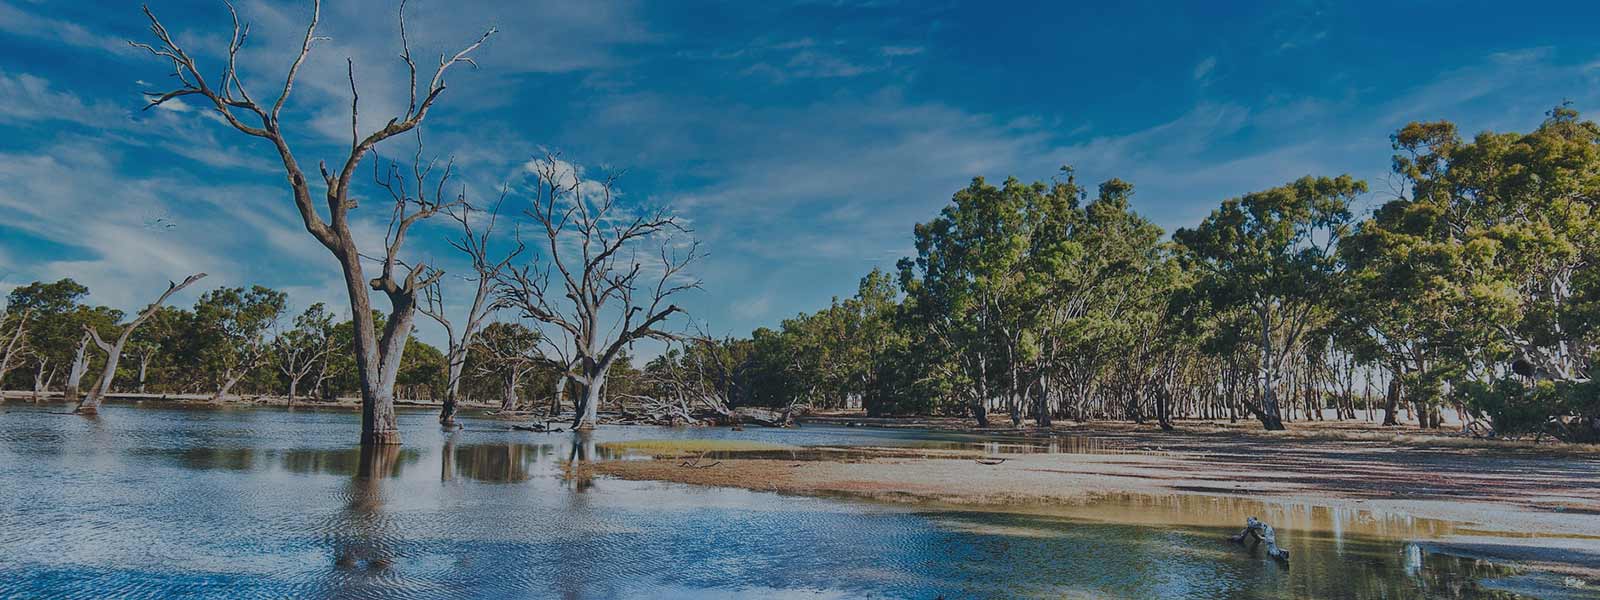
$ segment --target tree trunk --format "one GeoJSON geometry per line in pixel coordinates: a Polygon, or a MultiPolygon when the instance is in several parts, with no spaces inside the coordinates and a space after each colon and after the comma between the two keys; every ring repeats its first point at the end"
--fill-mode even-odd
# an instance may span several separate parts
{"type": "Polygon", "coordinates": [[[287,392],[288,396],[288,404],[292,406],[293,405],[297,395],[298,384],[301,378],[300,376],[289,376],[289,384],[287,392]]]}
{"type": "Polygon", "coordinates": [[[1036,412],[1035,417],[1037,425],[1042,428],[1048,428],[1052,426],[1052,417],[1049,402],[1049,392],[1048,387],[1043,378],[1041,378],[1038,385],[1038,395],[1036,401],[1036,412]]]}
{"type": "Polygon", "coordinates": [[[518,400],[518,391],[521,373],[517,367],[513,367],[511,371],[503,378],[503,385],[501,411],[513,411],[517,408],[518,400]]]}
{"type": "Polygon", "coordinates": [[[221,402],[230,390],[249,373],[249,368],[241,368],[237,374],[226,374],[223,383],[210,399],[211,402],[221,402]]]}
{"type": "Polygon", "coordinates": [[[1382,426],[1398,426],[1397,413],[1398,406],[1402,395],[1399,374],[1395,373],[1391,378],[1388,388],[1386,396],[1385,412],[1382,426]]]}
{"type": "Polygon", "coordinates": [[[550,417],[554,418],[562,410],[563,400],[567,389],[568,375],[564,372],[557,376],[552,397],[552,403],[550,409],[550,417]]]}
{"type": "Polygon", "coordinates": [[[364,277],[359,255],[352,240],[340,248],[339,255],[351,304],[353,330],[353,347],[362,402],[362,444],[396,445],[401,443],[394,406],[394,387],[406,340],[410,334],[414,313],[414,298],[408,298],[401,294],[389,294],[392,306],[382,341],[378,338],[372,314],[368,280],[364,277]]]}
{"type": "Polygon", "coordinates": [[[151,362],[152,354],[145,354],[140,356],[140,361],[138,373],[138,384],[137,389],[138,393],[142,394],[146,393],[146,385],[148,365],[151,362]]]}
{"type": "Polygon", "coordinates": [[[41,401],[43,392],[48,388],[50,379],[53,379],[53,370],[47,377],[46,372],[47,361],[40,360],[37,365],[34,381],[32,401],[36,403],[41,401]]]}
{"type": "MultiPolygon", "coordinates": [[[[74,403],[80,401],[80,388],[81,380],[87,369],[87,351],[90,339],[86,334],[81,340],[69,372],[64,392],[65,400],[70,403],[74,403]]],[[[87,412],[94,413],[94,408],[92,407],[87,412]]]]}
{"type": "Polygon", "coordinates": [[[602,365],[589,375],[587,384],[578,386],[582,395],[573,426],[575,430],[587,431],[594,429],[597,423],[598,406],[603,396],[602,389],[606,379],[609,365],[602,365]]]}
{"type": "Polygon", "coordinates": [[[448,379],[439,417],[439,421],[442,426],[452,426],[456,424],[455,417],[457,410],[457,399],[465,361],[464,357],[460,360],[451,360],[448,369],[448,379]]]}

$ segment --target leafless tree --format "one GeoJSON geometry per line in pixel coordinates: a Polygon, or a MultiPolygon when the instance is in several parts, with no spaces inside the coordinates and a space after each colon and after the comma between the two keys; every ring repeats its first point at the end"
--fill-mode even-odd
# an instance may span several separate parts
{"type": "Polygon", "coordinates": [[[672,297],[699,286],[698,280],[685,276],[684,269],[700,256],[698,241],[679,239],[692,233],[678,218],[665,210],[633,211],[618,204],[611,177],[603,181],[585,180],[580,170],[549,154],[533,163],[535,180],[532,208],[525,211],[543,237],[541,251],[532,264],[508,270],[500,276],[501,299],[529,319],[554,327],[570,344],[570,356],[563,374],[574,382],[578,392],[574,428],[593,428],[608,370],[626,347],[641,339],[676,340],[682,336],[666,328],[667,319],[682,311],[672,297]]]}
{"type": "Polygon", "coordinates": [[[349,190],[360,162],[381,142],[419,127],[445,88],[445,73],[456,64],[476,65],[471,55],[496,31],[492,28],[454,55],[442,55],[430,80],[420,87],[406,32],[404,1],[399,12],[401,55],[410,75],[410,98],[405,113],[388,120],[381,128],[361,136],[357,117],[359,104],[353,61],[347,61],[351,93],[351,145],[340,166],[331,171],[326,162],[319,163],[327,218],[317,209],[313,188],[282,130],[281,115],[301,68],[315,43],[327,39],[316,35],[321,3],[317,1],[297,54],[284,77],[281,90],[271,105],[261,105],[247,90],[236,69],[236,59],[250,31],[230,4],[233,26],[227,47],[227,61],[218,83],[207,81],[195,59],[180,46],[148,8],[144,10],[158,43],[133,45],[171,63],[176,89],[151,93],[150,107],[188,96],[203,98],[233,129],[271,143],[282,163],[296,207],[307,231],[340,262],[354,325],[354,350],[362,400],[362,444],[398,444],[400,440],[393,403],[394,387],[406,341],[411,331],[422,275],[429,271],[422,263],[411,265],[406,273],[397,272],[398,254],[410,226],[444,208],[435,200],[405,197],[398,198],[377,277],[367,277],[348,214],[357,205],[349,190]],[[390,301],[391,309],[381,336],[376,330],[369,291],[382,292],[390,301]]]}
{"type": "Polygon", "coordinates": [[[321,365],[325,365],[325,359],[331,350],[332,338],[324,332],[319,332],[320,335],[306,335],[299,329],[275,336],[273,345],[277,353],[279,371],[290,381],[287,391],[288,401],[292,406],[297,396],[299,384],[321,365]]]}
{"type": "Polygon", "coordinates": [[[187,277],[183,282],[169,282],[169,288],[142,311],[135,319],[121,327],[121,331],[114,343],[105,342],[93,327],[84,326],[86,334],[107,356],[99,380],[91,391],[79,404],[75,412],[82,414],[95,414],[105,395],[109,393],[124,348],[135,329],[156,313],[169,297],[205,277],[206,273],[198,273],[187,277]]]}
{"type": "Polygon", "coordinates": [[[447,213],[462,227],[461,237],[450,240],[451,245],[469,258],[474,274],[463,278],[475,284],[473,297],[459,331],[447,315],[441,279],[424,288],[424,304],[418,309],[441,325],[446,331],[448,345],[446,355],[448,369],[446,390],[439,418],[441,425],[453,425],[458,395],[467,358],[474,338],[488,316],[503,307],[494,294],[496,279],[525,248],[520,241],[507,253],[496,259],[490,259],[490,243],[506,194],[503,190],[500,198],[488,212],[486,222],[480,231],[473,225],[472,206],[466,204],[447,213]]]}

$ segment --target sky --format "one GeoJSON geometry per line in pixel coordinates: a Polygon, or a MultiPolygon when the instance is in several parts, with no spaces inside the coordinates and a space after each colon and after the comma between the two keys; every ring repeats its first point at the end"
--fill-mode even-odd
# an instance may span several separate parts
{"type": "MultiPolygon", "coordinates": [[[[475,203],[492,202],[506,185],[509,221],[522,223],[529,161],[553,151],[591,177],[615,175],[623,203],[632,208],[669,207],[691,224],[707,255],[691,271],[703,284],[682,303],[711,333],[741,335],[852,294],[860,277],[912,253],[912,226],[930,220],[970,178],[1047,180],[1068,164],[1089,184],[1116,177],[1135,184],[1134,209],[1168,230],[1195,224],[1222,200],[1310,175],[1351,174],[1369,181],[1368,207],[1392,197],[1389,135],[1409,121],[1451,119],[1465,132],[1527,130],[1563,100],[1585,113],[1600,107],[1600,3],[1396,2],[1021,3],[917,1],[680,2],[412,0],[406,11],[412,49],[424,69],[495,27],[474,68],[456,69],[423,130],[427,155],[455,160],[456,182],[475,203]]],[[[270,144],[235,132],[193,99],[146,110],[142,93],[170,88],[170,67],[126,43],[154,41],[136,2],[0,0],[0,211],[0,292],[33,281],[70,277],[90,287],[92,301],[131,311],[153,299],[168,281],[202,270],[212,276],[174,301],[189,305],[203,288],[259,284],[286,290],[296,310],[318,300],[347,313],[337,262],[303,230],[270,144]]],[[[325,5],[316,44],[284,111],[286,130],[303,166],[342,160],[350,142],[349,66],[360,91],[359,127],[366,132],[404,111],[407,98],[394,1],[325,5]]],[[[235,5],[251,32],[238,64],[245,87],[257,98],[275,98],[310,16],[310,2],[239,0],[235,5]]],[[[150,8],[209,73],[221,73],[231,26],[221,0],[150,0],[150,8]]],[[[444,241],[455,232],[449,219],[436,219],[413,232],[407,255],[461,274],[466,264],[444,241]]],[[[374,200],[353,211],[358,238],[379,241],[389,214],[369,184],[354,193],[374,200]]],[[[464,311],[465,282],[446,279],[451,311],[464,311]]],[[[408,159],[416,148],[403,139],[379,148],[385,158],[408,159]]],[[[444,336],[424,319],[418,335],[438,345],[444,336]]]]}

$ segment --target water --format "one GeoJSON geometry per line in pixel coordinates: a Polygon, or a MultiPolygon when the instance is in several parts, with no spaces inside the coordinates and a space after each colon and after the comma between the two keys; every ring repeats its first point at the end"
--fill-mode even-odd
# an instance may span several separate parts
{"type": "MultiPolygon", "coordinates": [[[[1283,507],[1221,498],[1125,496],[1036,509],[1027,514],[922,509],[671,484],[567,478],[561,464],[568,458],[609,459],[603,441],[684,437],[730,437],[795,445],[961,445],[999,443],[917,432],[811,427],[794,430],[603,428],[578,445],[572,435],[506,431],[502,423],[468,417],[465,431],[441,433],[430,412],[401,412],[406,446],[366,453],[349,445],[359,431],[355,413],[268,409],[188,410],[108,406],[97,419],[46,412],[63,408],[10,404],[0,410],[0,574],[0,597],[246,597],[424,598],[447,597],[849,598],[878,597],[1512,598],[1508,589],[1541,590],[1544,579],[1482,562],[1438,554],[1404,540],[1448,533],[1452,524],[1310,507],[1283,507]],[[1249,513],[1273,521],[1295,561],[1291,569],[1251,555],[1224,540],[1249,513]]],[[[1099,451],[1093,444],[1068,443],[1055,449],[1099,451]]]]}

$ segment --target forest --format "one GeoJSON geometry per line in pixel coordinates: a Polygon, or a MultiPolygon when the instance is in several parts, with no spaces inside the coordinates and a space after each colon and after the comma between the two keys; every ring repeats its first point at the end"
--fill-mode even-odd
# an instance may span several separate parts
{"type": "MultiPolygon", "coordinates": [[[[681,274],[697,247],[649,271],[616,259],[620,248],[682,229],[667,211],[635,217],[632,232],[611,232],[606,215],[620,212],[608,182],[581,181],[550,156],[526,217],[546,226],[550,243],[539,252],[495,246],[496,203],[483,230],[466,201],[426,197],[422,169],[409,192],[400,167],[380,180],[413,215],[451,214],[463,230],[451,243],[472,260],[477,276],[447,280],[420,266],[405,278],[415,309],[446,327],[450,345],[440,349],[412,337],[408,312],[392,380],[398,397],[444,403],[447,422],[458,399],[504,411],[644,412],[680,424],[735,407],[863,411],[872,416],[961,415],[987,427],[993,419],[1047,426],[1057,419],[1151,421],[1168,430],[1182,419],[1254,419],[1271,431],[1292,420],[1379,418],[1392,426],[1403,408],[1422,427],[1438,428],[1446,410],[1505,434],[1542,433],[1573,441],[1600,440],[1600,391],[1592,381],[1600,331],[1600,126],[1559,105],[1531,133],[1485,132],[1467,138],[1450,122],[1412,123],[1393,135],[1392,180],[1382,193],[1349,176],[1309,176],[1224,201],[1199,223],[1168,234],[1134,209],[1134,185],[1116,178],[1087,186],[1069,166],[1047,181],[973,179],[931,220],[912,227],[916,255],[864,275],[855,294],[739,338],[658,328],[679,308],[662,300],[699,285],[681,274]],[[573,268],[562,263],[558,240],[573,233],[604,251],[573,268]],[[466,319],[452,327],[441,299],[461,281],[475,285],[466,319]],[[570,275],[555,279],[602,303],[567,303],[551,292],[551,263],[570,275]],[[649,311],[612,338],[572,340],[604,323],[629,318],[649,311]],[[638,365],[630,355],[645,338],[662,341],[667,349],[638,365]],[[517,266],[523,254],[541,254],[545,268],[517,266]],[[608,297],[630,307],[619,314],[602,306],[608,297]],[[631,297],[634,289],[655,291],[646,302],[631,297]],[[654,277],[654,288],[623,278],[654,277]]],[[[286,293],[259,286],[206,290],[190,309],[156,304],[137,316],[87,302],[88,288],[66,278],[12,289],[0,328],[0,380],[6,389],[80,396],[87,376],[110,393],[201,394],[216,400],[260,395],[312,402],[362,394],[361,324],[318,302],[293,315],[286,293]]],[[[368,331],[388,331],[385,314],[373,310],[368,331]]],[[[412,218],[390,223],[402,234],[412,218]]]]}

